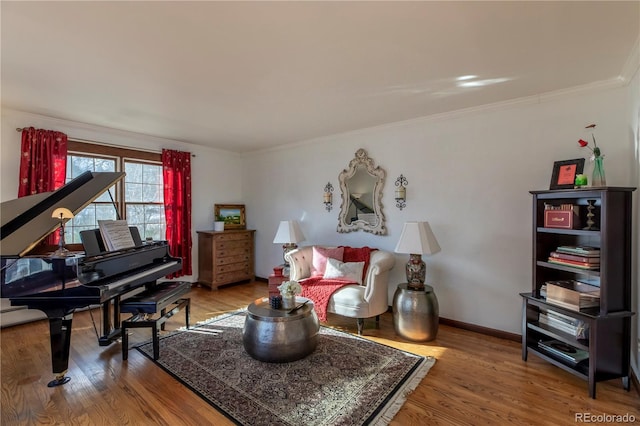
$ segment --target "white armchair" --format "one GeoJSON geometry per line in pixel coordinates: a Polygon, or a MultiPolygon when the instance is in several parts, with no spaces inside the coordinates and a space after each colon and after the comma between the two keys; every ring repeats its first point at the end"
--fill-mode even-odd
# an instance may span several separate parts
{"type": "MultiPolygon", "coordinates": [[[[395,258],[393,254],[380,250],[375,250],[370,253],[369,265],[362,285],[352,284],[344,286],[333,293],[329,300],[327,311],[336,314],[357,319],[357,326],[358,334],[362,334],[365,318],[375,317],[378,326],[380,315],[388,310],[388,276],[395,263],[395,258]]],[[[290,265],[290,280],[301,281],[311,276],[313,250],[313,246],[306,246],[288,252],[285,257],[290,265]]]]}

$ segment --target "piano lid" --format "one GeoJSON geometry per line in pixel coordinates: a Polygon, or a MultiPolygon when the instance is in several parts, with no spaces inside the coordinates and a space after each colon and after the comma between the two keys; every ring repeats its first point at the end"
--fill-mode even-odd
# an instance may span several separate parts
{"type": "Polygon", "coordinates": [[[0,255],[10,257],[20,257],[25,255],[36,245],[59,227],[59,220],[51,217],[53,211],[59,207],[65,207],[72,211],[75,215],[124,177],[125,172],[93,172],[87,171],[55,191],[28,196],[0,203],[1,220],[0,239],[0,255]]]}

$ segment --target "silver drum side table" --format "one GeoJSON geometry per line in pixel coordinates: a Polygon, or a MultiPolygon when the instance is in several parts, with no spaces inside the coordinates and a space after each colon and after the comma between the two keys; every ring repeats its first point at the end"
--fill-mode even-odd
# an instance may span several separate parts
{"type": "Polygon", "coordinates": [[[300,297],[296,297],[296,307],[306,301],[305,305],[291,313],[289,309],[272,309],[268,298],[259,299],[249,305],[243,329],[243,345],[246,352],[252,357],[261,361],[277,363],[289,362],[301,359],[312,353],[316,349],[319,329],[319,324],[312,300],[300,297]]]}
{"type": "Polygon", "coordinates": [[[431,286],[425,285],[425,290],[415,290],[408,288],[407,283],[401,283],[394,294],[393,303],[393,319],[395,332],[400,336],[413,341],[429,341],[435,339],[438,331],[439,315],[439,310],[437,298],[431,286]]]}

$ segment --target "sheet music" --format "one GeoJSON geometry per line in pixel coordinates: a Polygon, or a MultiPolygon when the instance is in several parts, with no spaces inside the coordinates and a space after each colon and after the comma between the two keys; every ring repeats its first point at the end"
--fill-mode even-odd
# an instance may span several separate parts
{"type": "Polygon", "coordinates": [[[131,234],[128,224],[126,220],[99,220],[98,223],[101,235],[104,243],[107,250],[112,251],[135,247],[135,243],[131,234]]]}

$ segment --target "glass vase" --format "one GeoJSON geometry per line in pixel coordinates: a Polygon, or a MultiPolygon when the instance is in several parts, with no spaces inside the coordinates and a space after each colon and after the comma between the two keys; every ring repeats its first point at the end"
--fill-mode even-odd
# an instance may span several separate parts
{"type": "Polygon", "coordinates": [[[281,308],[286,310],[293,309],[296,305],[296,296],[284,296],[283,294],[281,304],[281,308]]]}
{"type": "Polygon", "coordinates": [[[592,176],[592,187],[601,187],[606,186],[605,172],[604,170],[603,159],[600,155],[594,158],[594,166],[592,176]]]}

